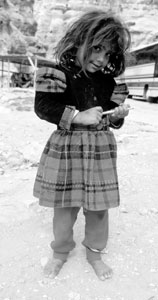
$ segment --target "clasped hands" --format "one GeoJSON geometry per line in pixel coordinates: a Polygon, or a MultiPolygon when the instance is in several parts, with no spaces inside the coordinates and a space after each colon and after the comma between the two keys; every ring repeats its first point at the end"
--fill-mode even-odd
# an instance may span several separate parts
{"type": "MultiPolygon", "coordinates": [[[[101,122],[103,114],[103,110],[101,106],[98,106],[91,108],[81,112],[78,112],[77,114],[72,121],[72,123],[76,124],[88,125],[97,125],[101,122]]],[[[109,118],[111,122],[116,122],[120,119],[121,119],[127,116],[129,113],[130,106],[128,104],[124,104],[124,103],[114,109],[112,114],[109,114],[109,118]]]]}

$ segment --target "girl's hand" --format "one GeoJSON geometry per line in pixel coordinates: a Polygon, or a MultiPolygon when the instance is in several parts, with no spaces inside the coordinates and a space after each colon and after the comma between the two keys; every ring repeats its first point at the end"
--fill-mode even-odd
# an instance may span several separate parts
{"type": "Polygon", "coordinates": [[[102,114],[103,110],[102,107],[98,106],[91,108],[87,110],[80,112],[76,115],[72,121],[72,123],[76,124],[87,125],[98,125],[100,122],[102,118],[102,114]]]}
{"type": "Polygon", "coordinates": [[[115,108],[113,114],[110,115],[110,120],[113,121],[111,122],[116,121],[127,116],[129,113],[129,111],[130,105],[126,104],[120,104],[119,106],[115,108]]]}

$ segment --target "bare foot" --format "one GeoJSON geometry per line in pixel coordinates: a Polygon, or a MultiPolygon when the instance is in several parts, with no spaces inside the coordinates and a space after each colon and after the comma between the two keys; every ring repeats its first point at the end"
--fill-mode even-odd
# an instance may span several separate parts
{"type": "Polygon", "coordinates": [[[46,276],[50,276],[54,278],[55,277],[58,275],[63,265],[66,261],[58,259],[50,258],[47,262],[43,269],[44,269],[44,273],[46,276]]]}
{"type": "Polygon", "coordinates": [[[99,279],[103,281],[112,277],[113,272],[111,268],[107,265],[100,259],[100,260],[89,261],[89,262],[93,268],[95,272],[99,279]]]}

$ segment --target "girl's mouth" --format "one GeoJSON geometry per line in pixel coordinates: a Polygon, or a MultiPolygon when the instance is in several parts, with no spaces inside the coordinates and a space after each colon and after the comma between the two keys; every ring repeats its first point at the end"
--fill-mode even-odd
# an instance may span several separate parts
{"type": "Polygon", "coordinates": [[[91,63],[95,69],[101,69],[102,67],[102,66],[94,64],[95,63],[91,63]]]}
{"type": "Polygon", "coordinates": [[[92,61],[88,63],[90,64],[87,65],[87,70],[91,71],[89,72],[94,72],[98,71],[102,69],[102,66],[94,63],[92,61]]]}

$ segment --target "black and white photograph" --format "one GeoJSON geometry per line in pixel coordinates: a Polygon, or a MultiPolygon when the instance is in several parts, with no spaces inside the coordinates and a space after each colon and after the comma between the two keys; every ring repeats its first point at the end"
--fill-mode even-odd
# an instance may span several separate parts
{"type": "Polygon", "coordinates": [[[0,0],[0,300],[158,300],[158,0],[0,0]]]}

